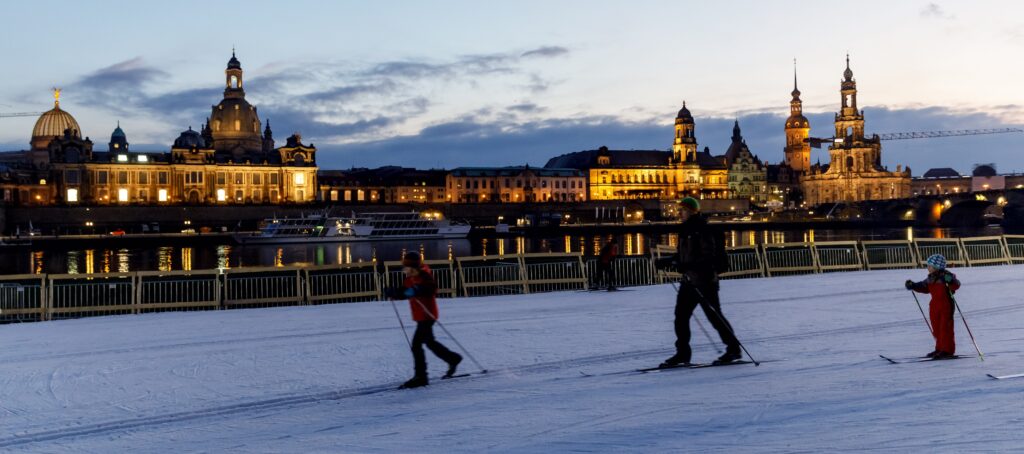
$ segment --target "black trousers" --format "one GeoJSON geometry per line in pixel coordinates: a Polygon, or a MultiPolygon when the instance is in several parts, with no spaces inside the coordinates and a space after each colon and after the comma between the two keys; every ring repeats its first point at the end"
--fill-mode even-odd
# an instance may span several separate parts
{"type": "Polygon", "coordinates": [[[676,344],[677,354],[688,363],[691,357],[691,350],[689,343],[691,337],[690,326],[690,319],[696,307],[700,305],[708,319],[721,338],[729,353],[740,353],[739,343],[732,331],[731,326],[722,313],[718,294],[719,286],[717,282],[698,285],[681,281],[676,303],[674,328],[677,338],[676,344]]]}
{"type": "Polygon", "coordinates": [[[432,328],[435,322],[432,320],[417,322],[417,327],[411,342],[411,346],[415,364],[415,375],[418,377],[427,377],[427,366],[423,346],[425,345],[439,358],[448,363],[458,360],[461,356],[453,352],[435,339],[432,328]]]}
{"type": "Polygon", "coordinates": [[[596,273],[595,286],[604,285],[608,287],[614,287],[614,271],[611,263],[606,264],[599,261],[597,265],[596,273]]]}

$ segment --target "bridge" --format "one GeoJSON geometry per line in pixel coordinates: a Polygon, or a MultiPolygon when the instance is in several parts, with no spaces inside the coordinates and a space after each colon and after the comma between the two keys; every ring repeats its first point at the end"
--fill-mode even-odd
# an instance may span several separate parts
{"type": "Polygon", "coordinates": [[[1024,189],[1003,189],[974,192],[964,192],[940,195],[925,195],[903,199],[859,201],[855,202],[824,204],[815,207],[815,211],[839,219],[864,219],[884,221],[913,220],[917,225],[932,226],[980,227],[990,223],[1001,222],[1005,228],[1024,228],[1024,189]]]}

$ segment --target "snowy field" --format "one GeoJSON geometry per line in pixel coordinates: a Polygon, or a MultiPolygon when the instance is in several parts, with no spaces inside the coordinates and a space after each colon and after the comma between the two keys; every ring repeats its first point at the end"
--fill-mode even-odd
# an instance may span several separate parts
{"type": "MultiPolygon", "coordinates": [[[[892,365],[877,356],[909,357],[931,352],[934,343],[903,280],[924,278],[923,270],[872,271],[723,282],[723,309],[749,350],[764,364],[638,374],[627,371],[657,364],[672,353],[674,292],[668,284],[613,293],[572,292],[441,301],[442,321],[492,373],[449,381],[433,381],[430,387],[413,390],[391,390],[412,375],[411,359],[390,305],[380,303],[112,317],[0,326],[0,452],[642,452],[939,452],[1018,451],[1024,449],[1024,378],[995,381],[985,376],[1024,372],[1024,265],[954,270],[965,284],[957,296],[986,358],[892,365]]],[[[718,354],[695,326],[694,361],[710,361],[718,354]]],[[[958,354],[974,354],[973,346],[957,316],[958,354]]],[[[432,376],[441,375],[444,365],[428,353],[432,376]]],[[[403,317],[408,317],[408,303],[399,304],[403,317]]],[[[454,347],[439,328],[438,339],[454,347]]],[[[476,369],[467,358],[463,371],[476,369]]]]}

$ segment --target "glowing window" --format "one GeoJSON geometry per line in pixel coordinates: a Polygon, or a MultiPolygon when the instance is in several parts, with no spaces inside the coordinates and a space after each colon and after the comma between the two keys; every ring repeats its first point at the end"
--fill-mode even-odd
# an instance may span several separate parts
{"type": "Polygon", "coordinates": [[[140,162],[148,162],[148,157],[144,155],[141,155],[137,157],[137,161],[140,162]]]}
{"type": "Polygon", "coordinates": [[[78,202],[78,189],[71,188],[73,189],[67,189],[67,202],[71,203],[72,202],[78,202]]]}
{"type": "Polygon", "coordinates": [[[166,189],[159,189],[158,192],[158,201],[161,202],[167,202],[168,200],[168,194],[166,189]]]}
{"type": "Polygon", "coordinates": [[[305,181],[305,174],[303,173],[295,173],[294,176],[294,183],[297,185],[304,185],[305,181]]]}
{"type": "Polygon", "coordinates": [[[124,154],[120,154],[118,155],[117,156],[117,161],[120,162],[128,162],[128,156],[124,154]]]}
{"type": "Polygon", "coordinates": [[[222,202],[226,201],[226,191],[223,189],[217,189],[216,194],[216,198],[218,202],[222,202]]]}
{"type": "Polygon", "coordinates": [[[121,202],[128,202],[129,200],[129,196],[128,189],[124,188],[120,189],[118,189],[118,201],[121,202]]]}

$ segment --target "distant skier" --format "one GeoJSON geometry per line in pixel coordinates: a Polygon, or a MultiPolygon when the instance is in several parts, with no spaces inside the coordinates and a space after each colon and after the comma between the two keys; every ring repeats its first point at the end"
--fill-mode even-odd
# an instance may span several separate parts
{"type": "Polygon", "coordinates": [[[674,258],[674,265],[683,277],[678,291],[675,312],[676,354],[663,362],[662,368],[691,363],[690,332],[690,318],[698,303],[726,346],[726,351],[714,362],[720,364],[736,361],[742,358],[741,347],[729,323],[722,314],[719,297],[719,285],[718,272],[728,270],[728,258],[725,254],[724,239],[720,232],[716,232],[709,228],[707,218],[701,214],[699,201],[691,197],[687,197],[681,200],[680,216],[682,220],[679,233],[677,254],[674,258]]]}
{"type": "Polygon", "coordinates": [[[454,375],[459,364],[462,360],[462,356],[450,350],[434,338],[433,327],[439,315],[436,299],[437,287],[436,281],[429,267],[423,263],[420,255],[415,252],[409,252],[404,255],[402,262],[404,276],[403,287],[389,291],[389,298],[394,299],[409,298],[413,321],[417,321],[417,327],[411,342],[411,347],[414,358],[415,376],[406,382],[399,388],[414,388],[428,385],[427,366],[423,346],[425,345],[439,358],[448,363],[447,377],[454,375]]]}
{"type": "Polygon", "coordinates": [[[596,272],[597,276],[594,289],[599,289],[602,285],[609,291],[613,291],[618,289],[614,286],[614,277],[613,262],[618,254],[618,239],[612,238],[603,246],[599,253],[596,272]]]}
{"type": "Polygon", "coordinates": [[[960,283],[954,274],[946,270],[946,260],[942,255],[936,254],[929,257],[926,261],[928,272],[927,278],[921,282],[905,281],[905,287],[909,290],[932,295],[929,305],[929,314],[934,337],[936,341],[935,350],[925,356],[936,359],[947,359],[955,356],[954,319],[955,307],[950,294],[959,289],[960,283]]]}

